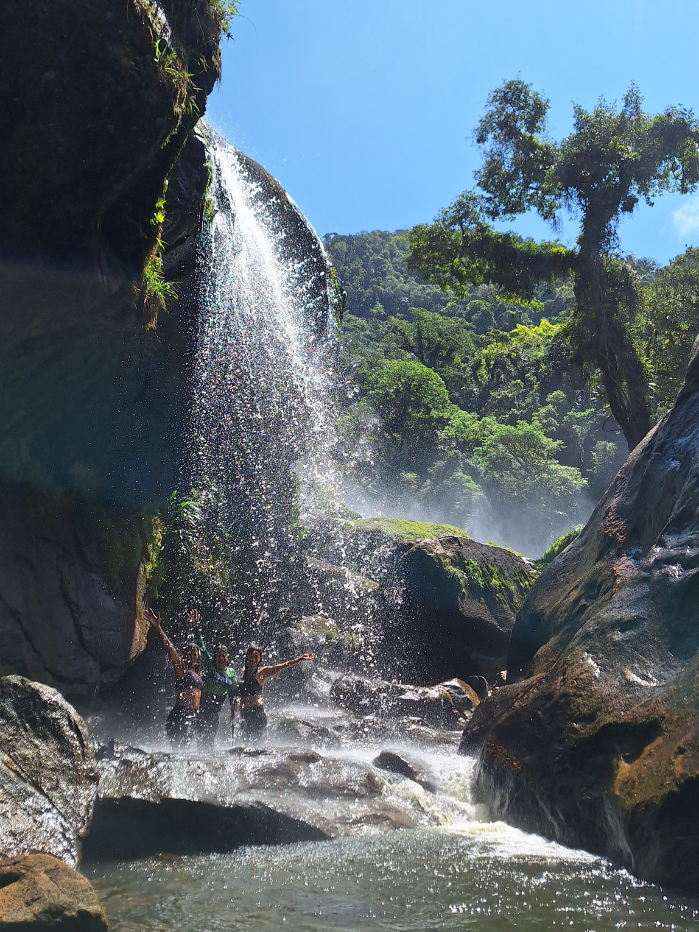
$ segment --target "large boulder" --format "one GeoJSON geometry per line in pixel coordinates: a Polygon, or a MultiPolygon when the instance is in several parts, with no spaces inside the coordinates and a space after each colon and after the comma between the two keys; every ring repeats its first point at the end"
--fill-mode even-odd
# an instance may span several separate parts
{"type": "Polygon", "coordinates": [[[0,930],[19,932],[24,929],[39,932],[46,930],[53,932],[106,932],[108,925],[106,916],[92,887],[84,877],[57,858],[46,854],[33,854],[23,857],[0,859],[0,930]]]}
{"type": "Polygon", "coordinates": [[[699,893],[699,340],[695,346],[683,387],[672,410],[631,454],[579,537],[543,572],[517,616],[508,659],[508,683],[477,709],[464,737],[463,750],[479,754],[478,780],[499,815],[520,826],[613,857],[644,877],[699,893]]]}
{"type": "Polygon", "coordinates": [[[339,521],[335,524],[317,522],[310,536],[316,567],[324,560],[326,578],[333,564],[344,586],[344,604],[337,596],[320,606],[338,621],[343,631],[357,631],[358,617],[366,619],[362,635],[367,641],[367,657],[384,675],[425,686],[451,678],[485,677],[489,682],[505,666],[509,642],[516,614],[538,574],[535,565],[507,549],[470,540],[466,533],[450,526],[388,518],[339,521]]]}
{"type": "Polygon", "coordinates": [[[85,724],[72,707],[52,688],[15,676],[0,678],[0,855],[12,856],[41,852],[53,855],[74,868],[79,860],[81,843],[87,834],[96,795],[99,776],[93,747],[85,724]]]}
{"type": "Polygon", "coordinates": [[[504,666],[516,614],[536,577],[535,567],[516,554],[499,547],[480,543],[464,537],[451,537],[403,543],[399,548],[399,572],[404,585],[402,618],[390,628],[396,650],[401,649],[407,664],[419,683],[454,677],[484,676],[491,680],[504,666]]]}

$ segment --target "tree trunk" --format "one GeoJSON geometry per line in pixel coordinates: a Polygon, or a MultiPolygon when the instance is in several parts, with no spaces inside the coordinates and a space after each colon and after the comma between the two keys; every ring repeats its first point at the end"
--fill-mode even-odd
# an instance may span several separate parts
{"type": "Polygon", "coordinates": [[[635,300],[631,281],[621,274],[618,281],[611,280],[603,258],[598,254],[584,253],[582,245],[575,276],[576,318],[571,329],[571,335],[578,363],[591,364],[599,368],[610,408],[626,439],[630,452],[634,449],[651,428],[653,423],[648,400],[648,385],[645,371],[623,320],[622,303],[629,303],[635,300]]]}

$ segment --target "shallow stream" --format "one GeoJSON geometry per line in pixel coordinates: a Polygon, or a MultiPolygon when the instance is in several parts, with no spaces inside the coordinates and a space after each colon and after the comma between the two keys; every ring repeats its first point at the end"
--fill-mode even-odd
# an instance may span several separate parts
{"type": "MultiPolygon", "coordinates": [[[[260,798],[265,804],[307,814],[310,821],[326,818],[340,828],[334,840],[273,846],[246,846],[228,854],[177,857],[166,854],[141,860],[84,864],[83,869],[106,908],[113,932],[184,930],[195,932],[261,932],[282,928],[302,932],[314,930],[391,930],[395,932],[460,929],[468,925],[490,930],[564,927],[571,930],[699,929],[699,903],[643,882],[601,858],[565,848],[490,819],[487,807],[473,798],[473,760],[456,755],[457,733],[422,730],[414,741],[404,737],[393,741],[374,722],[369,739],[356,736],[343,716],[330,730],[341,739],[332,744],[310,740],[305,749],[319,752],[326,776],[294,785],[266,786],[260,798]],[[376,768],[371,762],[384,748],[402,754],[434,785],[426,788],[411,779],[376,768]],[[376,783],[372,809],[356,790],[364,775],[376,783]]],[[[278,747],[269,753],[287,753],[289,723],[296,718],[309,722],[312,710],[276,710],[278,747]]],[[[244,757],[224,745],[216,752],[244,767],[244,757]]],[[[317,709],[315,725],[332,723],[317,709]]],[[[275,745],[275,728],[271,729],[270,744],[275,745]]]]}

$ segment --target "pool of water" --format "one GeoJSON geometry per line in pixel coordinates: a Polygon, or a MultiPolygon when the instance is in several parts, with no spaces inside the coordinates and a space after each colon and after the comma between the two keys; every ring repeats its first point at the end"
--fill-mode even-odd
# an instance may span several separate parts
{"type": "Polygon", "coordinates": [[[85,871],[106,909],[113,932],[184,930],[191,932],[265,932],[282,928],[297,932],[353,930],[411,932],[439,929],[456,930],[469,926],[487,930],[562,928],[570,930],[699,929],[699,901],[687,900],[640,881],[605,860],[565,848],[499,823],[478,822],[462,829],[417,828],[384,834],[286,846],[243,848],[231,854],[178,858],[164,856],[147,860],[85,866],[85,871]]]}

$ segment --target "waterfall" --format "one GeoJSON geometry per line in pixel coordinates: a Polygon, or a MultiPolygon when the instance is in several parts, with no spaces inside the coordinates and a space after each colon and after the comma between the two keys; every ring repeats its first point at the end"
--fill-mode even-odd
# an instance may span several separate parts
{"type": "Polygon", "coordinates": [[[332,363],[337,339],[331,271],[318,237],[274,179],[215,133],[207,132],[212,179],[208,208],[210,216],[201,240],[198,268],[200,310],[196,346],[194,398],[191,417],[188,483],[195,492],[182,508],[195,514],[195,528],[188,539],[197,586],[209,587],[208,599],[228,623],[245,619],[258,631],[267,615],[292,607],[296,554],[300,486],[331,481],[330,450],[333,442],[332,363]]]}

